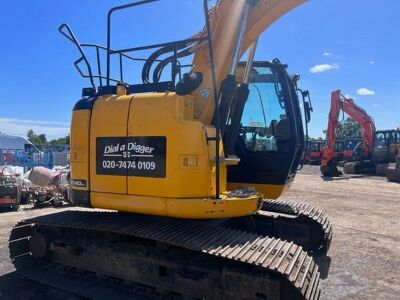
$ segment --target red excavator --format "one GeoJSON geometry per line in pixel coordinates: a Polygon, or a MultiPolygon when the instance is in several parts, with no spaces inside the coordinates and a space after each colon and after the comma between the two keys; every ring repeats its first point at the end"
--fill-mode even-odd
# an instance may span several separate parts
{"type": "Polygon", "coordinates": [[[343,158],[343,163],[348,162],[362,160],[361,145],[362,140],[358,138],[347,138],[344,143],[343,158]]]}
{"type": "Polygon", "coordinates": [[[349,115],[351,118],[359,123],[362,129],[362,151],[363,167],[368,168],[368,162],[371,157],[373,151],[374,139],[376,130],[374,122],[371,116],[368,115],[365,110],[355,104],[353,100],[342,95],[340,90],[336,90],[331,93],[331,105],[326,136],[327,137],[326,144],[322,150],[321,173],[325,176],[329,177],[336,176],[340,176],[342,173],[337,168],[337,160],[335,160],[335,152],[336,130],[339,122],[338,120],[340,111],[342,111],[349,115]]]}
{"type": "Polygon", "coordinates": [[[319,165],[321,162],[322,154],[321,150],[324,144],[324,141],[322,140],[315,140],[311,141],[309,146],[309,150],[307,153],[307,159],[311,165],[319,165]]]}

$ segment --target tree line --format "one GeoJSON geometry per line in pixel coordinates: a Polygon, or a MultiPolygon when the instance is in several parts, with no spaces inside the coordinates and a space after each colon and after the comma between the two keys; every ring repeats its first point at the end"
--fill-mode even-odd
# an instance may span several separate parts
{"type": "MultiPolygon", "coordinates": [[[[339,123],[336,132],[338,140],[349,138],[361,138],[362,132],[360,124],[348,117],[339,123]]],[[[57,139],[47,140],[46,135],[42,133],[43,134],[36,134],[31,128],[27,133],[27,137],[29,141],[33,144],[37,146],[49,146],[66,145],[70,145],[70,133],[63,137],[57,139]]],[[[322,139],[320,136],[318,139],[322,139]]]]}
{"type": "MultiPolygon", "coordinates": [[[[360,124],[349,117],[348,117],[342,121],[339,122],[337,127],[336,130],[336,140],[344,140],[350,138],[356,138],[361,139],[362,137],[362,130],[360,124]]],[[[315,138],[311,138],[310,136],[310,140],[323,140],[326,139],[321,137],[315,138]]],[[[324,129],[322,133],[326,134],[327,129],[324,129]]]]}
{"type": "Polygon", "coordinates": [[[36,134],[31,128],[27,133],[27,137],[30,142],[36,146],[41,146],[39,147],[47,146],[68,145],[70,144],[70,134],[68,134],[64,137],[59,138],[55,139],[47,140],[47,138],[45,134],[36,134]]]}

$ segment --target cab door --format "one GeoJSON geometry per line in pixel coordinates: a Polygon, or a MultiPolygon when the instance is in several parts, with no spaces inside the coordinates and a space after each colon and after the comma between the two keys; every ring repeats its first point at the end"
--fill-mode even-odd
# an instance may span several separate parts
{"type": "Polygon", "coordinates": [[[232,189],[247,186],[253,186],[267,197],[272,198],[278,198],[288,181],[296,172],[304,147],[304,140],[300,110],[297,97],[290,85],[290,80],[283,66],[275,66],[270,63],[254,63],[249,85],[249,94],[242,117],[240,131],[235,148],[235,153],[240,159],[239,165],[228,167],[228,187],[232,189]]]}

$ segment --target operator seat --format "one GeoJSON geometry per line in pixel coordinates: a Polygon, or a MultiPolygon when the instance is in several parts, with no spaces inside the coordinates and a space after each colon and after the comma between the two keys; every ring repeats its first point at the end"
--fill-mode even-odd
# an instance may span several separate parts
{"type": "Polygon", "coordinates": [[[276,126],[275,131],[275,135],[276,143],[278,151],[289,151],[290,147],[290,138],[291,136],[290,123],[289,119],[285,118],[279,121],[276,126]]]}
{"type": "Polygon", "coordinates": [[[275,137],[277,140],[281,140],[283,139],[287,140],[290,138],[291,134],[290,126],[290,122],[286,117],[285,119],[281,119],[276,125],[275,130],[275,137]]]}

